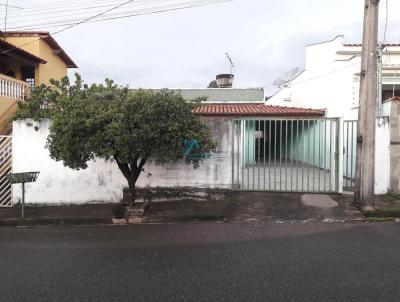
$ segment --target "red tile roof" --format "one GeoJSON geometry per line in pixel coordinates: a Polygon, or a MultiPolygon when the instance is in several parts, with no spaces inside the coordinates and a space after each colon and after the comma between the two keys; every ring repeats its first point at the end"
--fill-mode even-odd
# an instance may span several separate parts
{"type": "Polygon", "coordinates": [[[36,63],[40,63],[44,64],[47,62],[46,61],[34,55],[29,52],[17,47],[14,45],[3,40],[0,40],[0,50],[6,54],[9,53],[13,53],[27,59],[36,63]]]}
{"type": "Polygon", "coordinates": [[[325,115],[325,111],[320,109],[312,109],[289,107],[266,105],[263,103],[234,103],[236,104],[228,103],[207,103],[199,106],[194,109],[194,113],[204,116],[218,116],[241,117],[265,117],[269,116],[286,117],[320,117],[325,115]]]}
{"type": "Polygon", "coordinates": [[[9,31],[5,32],[1,32],[0,35],[4,37],[36,37],[41,38],[46,41],[49,46],[55,51],[56,51],[58,56],[60,57],[67,66],[69,68],[78,68],[76,64],[75,63],[50,34],[49,32],[45,31],[9,31]]]}
{"type": "Polygon", "coordinates": [[[392,101],[400,101],[400,96],[396,96],[390,99],[392,101]]]}

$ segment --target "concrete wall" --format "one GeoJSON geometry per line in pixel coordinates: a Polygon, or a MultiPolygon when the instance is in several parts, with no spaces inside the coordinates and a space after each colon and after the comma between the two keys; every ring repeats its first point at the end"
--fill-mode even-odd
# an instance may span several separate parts
{"type": "MultiPolygon", "coordinates": [[[[122,189],[127,184],[115,163],[98,159],[89,163],[89,167],[84,170],[77,171],[64,167],[62,162],[56,162],[49,157],[48,150],[44,148],[49,131],[49,122],[41,122],[38,132],[32,127],[28,127],[24,121],[15,121],[13,125],[13,172],[40,171],[40,175],[36,183],[28,184],[26,196],[27,203],[42,204],[79,204],[93,202],[119,202],[122,198],[122,189]]],[[[163,167],[147,164],[137,183],[138,187],[178,187],[230,188],[232,181],[231,169],[232,161],[231,153],[232,147],[232,123],[230,119],[217,118],[207,120],[216,139],[219,143],[216,152],[197,169],[193,168],[182,163],[170,164],[163,167]]],[[[19,185],[13,185],[13,199],[14,203],[19,201],[21,197],[21,190],[19,185]]]]}
{"type": "Polygon", "coordinates": [[[393,167],[391,164],[391,147],[390,145],[391,127],[387,119],[379,119],[376,128],[375,161],[375,194],[379,195],[386,194],[391,189],[390,178],[390,174],[393,167]]]}
{"type": "Polygon", "coordinates": [[[391,106],[390,127],[390,134],[391,132],[390,139],[390,187],[393,192],[400,193],[400,104],[398,101],[394,101],[391,106]]]}

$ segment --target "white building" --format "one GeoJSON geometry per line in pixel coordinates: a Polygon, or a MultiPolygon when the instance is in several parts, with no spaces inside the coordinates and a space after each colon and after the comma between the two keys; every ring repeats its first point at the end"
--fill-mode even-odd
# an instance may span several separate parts
{"type": "MultiPolygon", "coordinates": [[[[267,104],[293,107],[325,109],[327,117],[340,118],[344,121],[343,128],[343,164],[344,186],[351,189],[354,185],[356,142],[356,122],[358,114],[362,44],[345,44],[342,36],[337,36],[334,40],[310,45],[306,47],[306,61],[305,70],[290,82],[282,86],[278,92],[267,100],[267,104]]],[[[381,93],[378,97],[379,107],[376,131],[376,158],[375,181],[375,193],[382,194],[394,189],[390,183],[398,169],[391,165],[391,151],[393,147],[389,122],[394,112],[391,108],[392,102],[388,101],[396,96],[400,96],[400,44],[389,44],[381,51],[382,75],[379,85],[382,86],[381,93]]]]}
{"type": "MultiPolygon", "coordinates": [[[[345,120],[356,120],[357,118],[359,91],[359,85],[361,65],[361,44],[345,44],[343,41],[343,36],[338,36],[330,41],[310,45],[306,47],[306,61],[305,70],[295,79],[283,87],[267,101],[267,104],[299,107],[308,108],[315,108],[326,109],[327,117],[341,117],[345,120]]],[[[382,82],[382,101],[392,98],[394,96],[400,96],[400,44],[389,44],[382,52],[383,73],[382,82]]]]}

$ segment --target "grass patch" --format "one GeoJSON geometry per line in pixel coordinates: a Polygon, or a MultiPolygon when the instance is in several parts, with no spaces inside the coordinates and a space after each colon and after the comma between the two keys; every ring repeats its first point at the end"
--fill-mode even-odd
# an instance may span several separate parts
{"type": "Polygon", "coordinates": [[[363,220],[366,222],[371,223],[378,223],[387,222],[391,222],[395,221],[396,218],[390,217],[367,217],[363,220]]]}

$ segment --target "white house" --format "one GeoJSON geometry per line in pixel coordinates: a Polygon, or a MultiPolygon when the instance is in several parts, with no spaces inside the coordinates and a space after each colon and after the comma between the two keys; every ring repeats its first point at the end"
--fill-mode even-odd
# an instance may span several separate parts
{"type": "MultiPolygon", "coordinates": [[[[172,163],[165,166],[158,166],[148,162],[136,185],[143,188],[170,187],[212,189],[232,189],[276,191],[335,192],[341,191],[338,168],[338,160],[330,150],[337,150],[336,138],[338,122],[334,120],[324,121],[325,110],[272,106],[264,104],[264,92],[262,88],[249,89],[221,88],[211,89],[174,89],[186,99],[192,99],[202,96],[208,97],[208,101],[193,111],[206,121],[219,145],[196,171],[182,162],[172,163]],[[311,136],[313,132],[314,144],[305,143],[311,136]]],[[[63,166],[63,162],[57,162],[51,159],[45,147],[51,121],[43,121],[37,131],[32,127],[27,127],[27,121],[14,121],[12,139],[12,172],[39,171],[40,175],[35,183],[27,184],[28,197],[26,202],[36,204],[76,204],[92,202],[117,202],[121,200],[123,189],[127,184],[115,163],[97,159],[90,162],[87,169],[76,171],[63,166]]],[[[18,186],[13,186],[13,204],[19,202],[22,193],[18,186]]]]}
{"type": "MultiPolygon", "coordinates": [[[[337,36],[332,40],[306,46],[306,59],[305,70],[290,82],[282,86],[278,92],[266,101],[268,105],[292,106],[306,108],[325,108],[327,117],[341,118],[344,122],[343,127],[343,136],[344,157],[343,162],[344,186],[351,189],[354,185],[356,138],[356,121],[358,117],[358,113],[362,44],[347,44],[343,42],[343,36],[337,36]]],[[[375,182],[375,193],[380,194],[400,188],[394,187],[392,179],[396,176],[398,169],[391,164],[391,158],[394,154],[392,141],[389,120],[391,124],[397,117],[391,109],[392,102],[388,101],[396,96],[400,96],[400,44],[387,44],[381,51],[382,76],[379,76],[381,89],[381,93],[378,97],[379,109],[376,130],[376,157],[375,182]]]]}
{"type": "MultiPolygon", "coordinates": [[[[356,120],[357,118],[359,95],[359,85],[361,65],[361,54],[362,48],[361,44],[345,44],[343,41],[344,36],[338,36],[332,40],[310,45],[306,47],[306,59],[305,70],[296,78],[292,82],[282,86],[280,90],[267,101],[268,104],[273,105],[290,106],[308,108],[324,108],[328,117],[340,117],[346,120],[356,120]]],[[[400,96],[400,44],[389,44],[382,52],[382,94],[381,98],[382,102],[396,96],[400,96]]]]}

